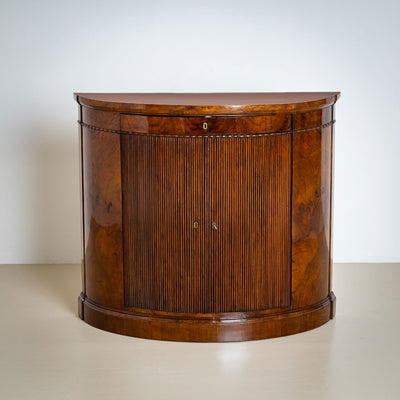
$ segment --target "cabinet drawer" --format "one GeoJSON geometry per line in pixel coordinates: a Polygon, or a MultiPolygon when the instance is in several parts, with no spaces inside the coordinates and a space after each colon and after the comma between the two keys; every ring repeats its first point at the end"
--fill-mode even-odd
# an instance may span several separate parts
{"type": "Polygon", "coordinates": [[[158,135],[162,134],[171,135],[188,135],[193,136],[197,135],[218,134],[231,134],[236,132],[236,118],[232,117],[197,117],[153,116],[133,115],[121,114],[121,131],[126,132],[154,134],[158,135]]]}
{"type": "Polygon", "coordinates": [[[211,117],[203,116],[199,117],[161,116],[154,116],[121,114],[121,131],[142,134],[169,135],[182,135],[189,136],[208,135],[243,134],[247,135],[291,131],[291,116],[288,114],[278,114],[259,116],[233,117],[211,117]]]}

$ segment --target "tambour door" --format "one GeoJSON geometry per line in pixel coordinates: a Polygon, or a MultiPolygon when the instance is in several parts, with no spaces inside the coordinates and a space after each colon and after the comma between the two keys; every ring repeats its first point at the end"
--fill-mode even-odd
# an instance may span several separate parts
{"type": "Polygon", "coordinates": [[[170,137],[135,135],[121,135],[123,206],[124,291],[126,307],[172,312],[207,313],[255,311],[290,306],[291,242],[291,135],[251,137],[170,137]]]}
{"type": "Polygon", "coordinates": [[[206,164],[205,173],[206,189],[206,222],[210,227],[210,235],[206,237],[206,245],[209,249],[210,263],[211,296],[212,312],[243,312],[290,306],[291,289],[291,147],[292,139],[290,134],[283,135],[206,138],[206,164]]]}
{"type": "Polygon", "coordinates": [[[126,307],[173,312],[204,312],[208,310],[209,297],[205,257],[204,240],[204,146],[202,138],[169,137],[121,134],[123,206],[124,292],[126,307]]]}

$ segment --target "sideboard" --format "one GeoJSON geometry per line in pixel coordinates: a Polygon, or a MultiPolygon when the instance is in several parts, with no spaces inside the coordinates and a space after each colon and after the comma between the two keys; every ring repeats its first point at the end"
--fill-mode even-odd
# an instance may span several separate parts
{"type": "Polygon", "coordinates": [[[292,334],[316,328],[335,316],[335,297],[331,289],[332,266],[332,198],[335,103],[339,97],[339,92],[295,93],[74,93],[79,109],[82,222],[82,292],[79,298],[79,315],[88,324],[107,331],[144,338],[185,341],[236,341],[260,339],[292,334]]]}

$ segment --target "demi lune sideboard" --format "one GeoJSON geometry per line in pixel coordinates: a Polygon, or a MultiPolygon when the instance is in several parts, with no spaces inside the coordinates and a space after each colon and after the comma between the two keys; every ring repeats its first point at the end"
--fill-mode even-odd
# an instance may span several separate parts
{"type": "Polygon", "coordinates": [[[84,321],[98,328],[117,333],[145,338],[184,341],[242,341],[282,336],[317,328],[335,315],[335,297],[331,289],[332,263],[331,255],[334,110],[339,92],[299,93],[202,93],[193,94],[165,93],[108,94],[92,93],[74,93],[78,103],[81,152],[82,233],[82,265],[83,289],[79,299],[79,315],[84,321]]]}

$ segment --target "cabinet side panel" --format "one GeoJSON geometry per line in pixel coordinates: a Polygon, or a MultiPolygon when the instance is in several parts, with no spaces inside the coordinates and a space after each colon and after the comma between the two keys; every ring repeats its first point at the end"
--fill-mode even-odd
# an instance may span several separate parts
{"type": "MultiPolygon", "coordinates": [[[[85,263],[85,243],[84,220],[84,198],[83,175],[83,129],[82,125],[79,125],[79,168],[80,190],[80,216],[81,238],[81,262],[82,284],[82,292],[86,295],[86,285],[85,278],[86,280],[85,263]]],[[[79,121],[83,120],[82,119],[82,106],[79,106],[79,121]]]]}
{"type": "MultiPolygon", "coordinates": [[[[330,265],[329,266],[329,294],[332,289],[333,262],[333,233],[334,225],[333,227],[334,215],[334,191],[335,169],[335,126],[331,124],[331,172],[330,176],[331,182],[330,198],[331,196],[330,207],[330,227],[329,225],[330,230],[329,239],[330,239],[329,248],[330,265]]],[[[332,106],[332,117],[335,121],[335,106],[332,106]]]]}
{"type": "Polygon", "coordinates": [[[261,137],[208,139],[207,144],[208,163],[210,173],[206,190],[211,205],[207,223],[211,236],[212,258],[210,264],[210,279],[212,291],[212,304],[210,312],[244,312],[290,306],[291,240],[290,216],[291,198],[291,135],[261,137]]]}
{"type": "Polygon", "coordinates": [[[293,134],[293,180],[292,203],[292,300],[293,306],[303,306],[316,303],[327,297],[329,293],[330,235],[331,180],[331,179],[331,125],[329,127],[293,134]]]}
{"type": "Polygon", "coordinates": [[[173,312],[205,312],[208,299],[203,265],[204,250],[201,244],[204,230],[203,211],[204,206],[203,195],[204,178],[203,171],[203,139],[197,139],[128,135],[122,135],[122,162],[124,233],[125,307],[173,312]]]}
{"type": "Polygon", "coordinates": [[[102,132],[84,127],[82,130],[83,162],[84,213],[86,295],[93,301],[102,305],[119,308],[123,306],[122,223],[121,182],[120,135],[107,132],[102,132]]]}

